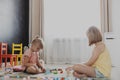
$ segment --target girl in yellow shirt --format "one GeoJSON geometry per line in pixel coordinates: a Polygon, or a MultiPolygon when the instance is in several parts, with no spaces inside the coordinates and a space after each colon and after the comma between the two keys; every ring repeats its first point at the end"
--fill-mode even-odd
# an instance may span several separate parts
{"type": "Polygon", "coordinates": [[[74,65],[71,67],[66,68],[67,72],[68,71],[72,69],[74,71],[73,74],[74,76],[78,78],[87,77],[100,77],[98,78],[102,77],[105,77],[110,78],[111,70],[111,59],[108,51],[105,45],[102,41],[102,36],[99,30],[100,29],[95,28],[97,27],[92,26],[88,29],[87,34],[87,35],[89,42],[89,46],[94,45],[95,45],[95,46],[93,50],[91,58],[85,63],[83,64],[78,64],[74,65]]]}

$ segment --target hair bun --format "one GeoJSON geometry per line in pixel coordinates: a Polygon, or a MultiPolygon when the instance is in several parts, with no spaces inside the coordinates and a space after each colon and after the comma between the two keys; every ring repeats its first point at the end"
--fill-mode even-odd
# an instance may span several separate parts
{"type": "Polygon", "coordinates": [[[38,35],[34,38],[40,38],[40,36],[38,35]]]}

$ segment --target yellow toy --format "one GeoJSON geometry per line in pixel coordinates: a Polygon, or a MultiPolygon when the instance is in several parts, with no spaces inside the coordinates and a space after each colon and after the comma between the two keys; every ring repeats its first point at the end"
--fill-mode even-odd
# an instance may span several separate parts
{"type": "Polygon", "coordinates": [[[12,45],[12,55],[16,54],[17,56],[17,65],[19,65],[19,57],[20,59],[20,65],[22,62],[22,43],[18,44],[14,43],[12,45]]]}

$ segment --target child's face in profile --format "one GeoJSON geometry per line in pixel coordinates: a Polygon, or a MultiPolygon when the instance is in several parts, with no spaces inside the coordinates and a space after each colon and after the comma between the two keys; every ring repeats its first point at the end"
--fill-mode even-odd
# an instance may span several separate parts
{"type": "Polygon", "coordinates": [[[33,44],[31,47],[31,48],[33,52],[38,52],[40,49],[40,45],[36,44],[33,44]]]}

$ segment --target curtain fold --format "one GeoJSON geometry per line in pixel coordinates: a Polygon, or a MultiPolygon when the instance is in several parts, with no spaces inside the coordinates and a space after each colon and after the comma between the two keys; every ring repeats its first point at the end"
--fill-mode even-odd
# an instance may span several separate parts
{"type": "Polygon", "coordinates": [[[29,10],[30,14],[29,13],[30,17],[29,21],[30,20],[29,22],[31,23],[29,24],[31,28],[30,32],[31,36],[31,41],[36,35],[40,35],[40,37],[43,37],[43,30],[42,25],[43,27],[43,21],[42,23],[43,19],[43,1],[41,0],[30,0],[30,7],[29,5],[30,9],[30,12],[29,10]]]}
{"type": "MultiPolygon", "coordinates": [[[[43,27],[42,29],[43,25],[43,21],[42,23],[43,19],[43,12],[42,14],[43,10],[43,1],[41,0],[30,0],[30,4],[29,8],[30,6],[30,11],[28,12],[30,12],[29,16],[30,14],[29,24],[30,28],[29,31],[29,35],[30,41],[29,42],[33,41],[31,40],[34,39],[35,36],[38,35],[42,38],[43,38],[43,27]]],[[[42,51],[40,51],[40,59],[44,59],[44,50],[42,51]]]]}
{"type": "Polygon", "coordinates": [[[112,31],[111,22],[111,0],[101,0],[101,29],[103,33],[106,32],[111,32],[112,31]]]}

